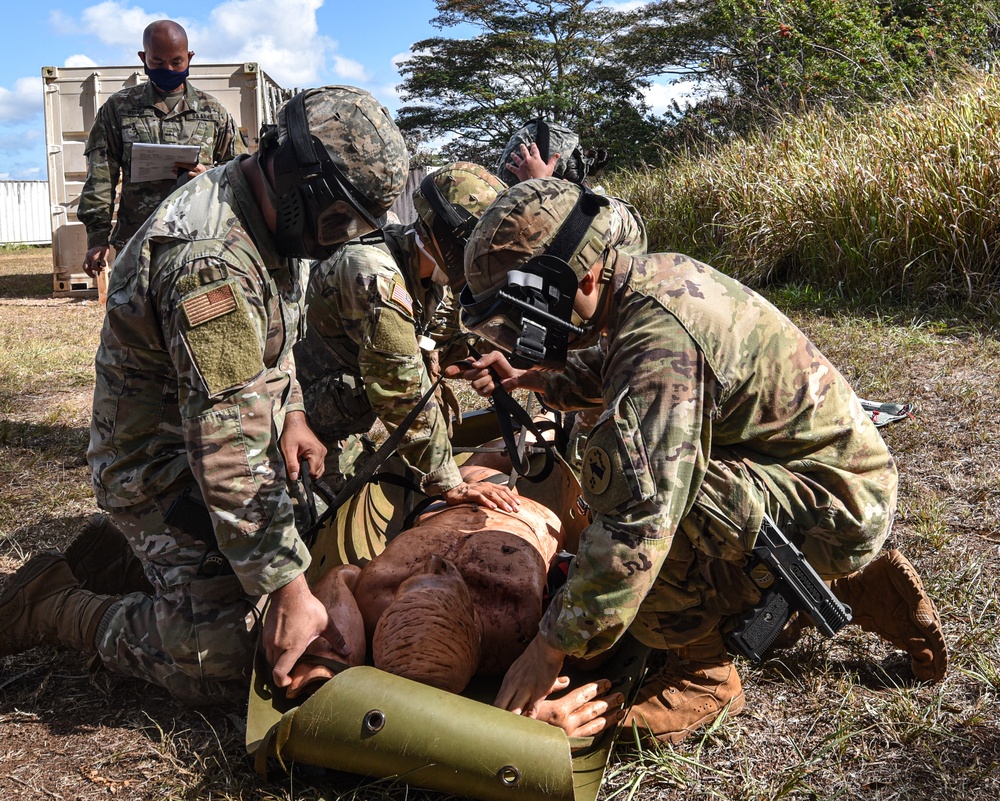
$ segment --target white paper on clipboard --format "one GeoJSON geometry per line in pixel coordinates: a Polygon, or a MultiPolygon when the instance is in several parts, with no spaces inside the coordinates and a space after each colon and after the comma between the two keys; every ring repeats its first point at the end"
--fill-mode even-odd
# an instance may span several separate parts
{"type": "Polygon", "coordinates": [[[198,163],[200,149],[199,145],[179,145],[140,143],[132,144],[130,176],[130,182],[137,183],[177,178],[175,163],[198,163]]]}

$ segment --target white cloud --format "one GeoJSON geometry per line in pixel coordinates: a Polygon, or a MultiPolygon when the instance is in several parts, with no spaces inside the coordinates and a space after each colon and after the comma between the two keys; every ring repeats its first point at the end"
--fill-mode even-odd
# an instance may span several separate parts
{"type": "Polygon", "coordinates": [[[42,79],[38,77],[25,77],[16,79],[13,91],[0,86],[0,121],[7,122],[20,122],[32,119],[41,113],[43,104],[43,96],[42,79]]]}
{"type": "Polygon", "coordinates": [[[707,94],[703,89],[699,89],[698,84],[693,81],[682,80],[664,84],[653,82],[645,94],[645,98],[653,113],[662,114],[672,107],[674,100],[678,103],[682,109],[703,99],[707,94]]]}
{"type": "Polygon", "coordinates": [[[390,83],[371,88],[372,95],[381,103],[394,112],[398,109],[401,104],[401,97],[398,89],[399,83],[390,83]]]}
{"type": "MultiPolygon", "coordinates": [[[[82,33],[93,36],[101,43],[116,48],[120,48],[123,56],[130,52],[134,55],[141,47],[143,30],[150,22],[168,17],[168,14],[161,12],[149,12],[138,6],[131,6],[115,0],[106,1],[85,8],[78,17],[59,10],[50,13],[49,22],[58,33],[78,36],[82,33]]],[[[183,19],[175,18],[182,25],[186,24],[183,19]]]]}
{"type": "Polygon", "coordinates": [[[67,67],[94,67],[98,66],[96,62],[88,56],[81,54],[75,54],[68,57],[65,61],[64,66],[67,67]]]}
{"type": "Polygon", "coordinates": [[[333,66],[334,74],[339,78],[349,82],[362,83],[369,81],[370,77],[365,68],[360,62],[340,56],[333,55],[333,66]]]}
{"type": "MultiPolygon", "coordinates": [[[[208,24],[188,26],[189,39],[201,62],[255,61],[260,63],[266,72],[280,84],[287,87],[306,87],[316,84],[320,75],[326,71],[328,59],[338,47],[336,41],[319,34],[316,12],[323,4],[323,0],[227,0],[211,10],[208,24]]],[[[344,59],[343,70],[360,69],[349,66],[354,63],[344,59]]]]}
{"type": "Polygon", "coordinates": [[[91,35],[104,44],[120,50],[124,63],[136,63],[136,51],[140,50],[143,30],[152,21],[169,17],[184,26],[188,34],[190,46],[200,63],[236,63],[248,61],[258,62],[271,77],[286,88],[314,86],[332,63],[334,73],[345,81],[363,82],[369,78],[362,65],[355,61],[334,55],[338,42],[320,34],[316,14],[325,0],[224,0],[210,9],[207,22],[197,22],[117,0],[106,0],[86,8],[75,17],[62,12],[52,12],[50,22],[59,32],[91,35]]]}
{"type": "Polygon", "coordinates": [[[622,12],[635,10],[648,4],[645,0],[626,0],[622,2],[607,2],[603,3],[604,6],[612,10],[622,12]]]}

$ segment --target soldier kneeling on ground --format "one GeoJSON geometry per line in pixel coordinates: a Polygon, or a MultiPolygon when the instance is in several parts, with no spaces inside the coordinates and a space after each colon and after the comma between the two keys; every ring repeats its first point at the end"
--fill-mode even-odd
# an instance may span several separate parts
{"type": "Polygon", "coordinates": [[[556,179],[535,179],[514,185],[483,214],[466,247],[466,286],[460,298],[465,326],[498,347],[468,368],[452,366],[445,375],[463,375],[483,397],[492,394],[495,384],[542,393],[547,405],[560,410],[601,406],[604,410],[586,442],[581,483],[594,520],[583,533],[566,582],[550,604],[530,645],[507,672],[496,705],[533,716],[568,657],[591,657],[609,648],[627,631],[647,645],[668,652],[664,667],[648,678],[625,723],[655,738],[676,742],[726,712],[737,715],[745,706],[740,678],[723,639],[727,621],[757,604],[760,594],[743,570],[766,513],[802,552],[839,599],[852,607],[856,623],[909,653],[915,677],[936,683],[946,675],[947,651],[938,614],[913,566],[896,550],[881,552],[895,513],[898,475],[887,447],[846,380],[794,324],[758,294],[707,265],[678,254],[627,255],[610,244],[608,200],[580,186],[556,179]],[[603,335],[608,343],[601,361],[577,358],[603,335]]]}

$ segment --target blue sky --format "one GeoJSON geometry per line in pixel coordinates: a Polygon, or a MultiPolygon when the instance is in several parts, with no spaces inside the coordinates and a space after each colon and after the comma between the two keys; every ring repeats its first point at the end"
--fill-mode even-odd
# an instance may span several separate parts
{"type": "MultiPolygon", "coordinates": [[[[5,6],[4,58],[0,64],[0,179],[46,180],[41,70],[45,66],[112,66],[137,64],[143,28],[154,19],[171,18],[185,25],[196,61],[203,63],[236,63],[254,60],[283,87],[300,87],[344,83],[365,87],[393,111],[400,103],[395,89],[401,80],[395,64],[408,55],[412,43],[435,35],[460,36],[456,28],[439,32],[430,23],[437,13],[433,0],[174,0],[168,4],[155,0],[106,0],[92,3],[63,0],[13,0],[5,6]]],[[[675,92],[662,83],[650,95],[651,106],[660,109],[675,92]]],[[[613,6],[637,6],[642,2],[604,2],[613,6]]]]}

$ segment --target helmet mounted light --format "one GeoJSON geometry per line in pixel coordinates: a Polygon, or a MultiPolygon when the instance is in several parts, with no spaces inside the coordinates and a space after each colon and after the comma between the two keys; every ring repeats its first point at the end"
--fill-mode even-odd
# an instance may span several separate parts
{"type": "Polygon", "coordinates": [[[305,93],[300,93],[287,102],[285,109],[287,139],[277,145],[277,130],[269,130],[261,139],[262,149],[272,165],[274,203],[276,211],[275,242],[280,252],[289,257],[327,259],[341,244],[382,227],[387,219],[367,198],[356,190],[330,157],[322,141],[310,133],[305,107],[305,93]]]}
{"type": "Polygon", "coordinates": [[[521,268],[507,272],[506,283],[487,296],[476,298],[468,284],[461,292],[462,321],[465,326],[510,354],[512,366],[522,369],[537,366],[557,370],[565,366],[568,347],[573,338],[584,335],[585,329],[572,321],[579,278],[569,263],[600,210],[609,203],[607,198],[581,186],[582,192],[574,207],[544,252],[530,259],[521,268]]]}

